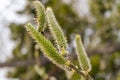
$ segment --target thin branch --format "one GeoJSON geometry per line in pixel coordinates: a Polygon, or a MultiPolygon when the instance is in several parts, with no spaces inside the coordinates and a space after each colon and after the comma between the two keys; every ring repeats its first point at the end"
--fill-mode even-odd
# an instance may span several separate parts
{"type": "MultiPolygon", "coordinates": [[[[27,67],[31,65],[37,64],[36,59],[26,59],[28,60],[16,61],[12,61],[8,62],[0,63],[0,68],[5,67],[27,67]]],[[[38,59],[41,63],[39,64],[43,65],[47,65],[45,64],[49,63],[49,60],[44,57],[45,56],[40,56],[40,58],[38,59]]]]}
{"type": "MultiPolygon", "coordinates": [[[[116,51],[120,51],[120,44],[115,44],[111,45],[106,45],[105,47],[101,48],[94,49],[90,50],[87,50],[88,55],[91,56],[95,54],[111,54],[116,51]]],[[[2,63],[0,63],[0,68],[5,67],[26,67],[31,65],[36,64],[36,60],[34,59],[30,59],[28,60],[18,61],[14,61],[2,63]]],[[[41,65],[44,65],[48,63],[49,62],[45,57],[41,56],[39,60],[41,61],[41,65]]],[[[70,56],[69,54],[69,57],[74,58],[76,57],[75,54],[71,54],[70,56]]]]}
{"type": "Polygon", "coordinates": [[[94,80],[89,76],[91,75],[86,74],[88,75],[85,74],[74,66],[73,64],[68,65],[73,69],[79,74],[83,76],[86,80],[94,80]]]}
{"type": "Polygon", "coordinates": [[[84,77],[86,77],[84,73],[76,68],[73,64],[70,64],[69,67],[70,67],[76,71],[78,73],[84,77]]]}

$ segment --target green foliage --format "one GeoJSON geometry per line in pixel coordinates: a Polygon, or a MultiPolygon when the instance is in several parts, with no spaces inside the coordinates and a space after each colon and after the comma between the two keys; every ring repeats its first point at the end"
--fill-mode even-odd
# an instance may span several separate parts
{"type": "Polygon", "coordinates": [[[85,80],[84,77],[83,77],[75,72],[72,76],[72,80],[85,80]]]}
{"type": "Polygon", "coordinates": [[[44,79],[43,80],[49,79],[48,78],[48,76],[45,72],[45,68],[44,67],[40,67],[37,65],[35,65],[35,70],[39,75],[40,76],[44,79]]]}
{"type": "Polygon", "coordinates": [[[99,55],[95,55],[91,57],[91,61],[92,67],[93,68],[91,72],[90,72],[92,76],[96,76],[94,75],[97,74],[99,72],[100,60],[101,57],[99,55]]]}

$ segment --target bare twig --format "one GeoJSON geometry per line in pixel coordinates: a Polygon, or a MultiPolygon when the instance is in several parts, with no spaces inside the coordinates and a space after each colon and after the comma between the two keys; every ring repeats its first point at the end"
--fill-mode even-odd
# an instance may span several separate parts
{"type": "Polygon", "coordinates": [[[79,74],[83,76],[86,80],[92,80],[92,77],[91,79],[90,75],[84,73],[73,65],[73,64],[68,65],[73,69],[79,74]]]}
{"type": "MultiPolygon", "coordinates": [[[[87,50],[88,55],[91,56],[95,54],[110,54],[116,51],[120,51],[120,44],[115,44],[111,45],[106,45],[105,47],[101,48],[94,49],[90,50],[87,50]]],[[[36,64],[36,60],[34,59],[30,59],[28,60],[18,61],[14,61],[2,63],[0,63],[0,64],[1,69],[3,67],[26,67],[31,65],[36,64]]],[[[41,65],[44,65],[49,62],[46,58],[42,56],[42,57],[39,58],[40,62],[41,60],[41,65]]],[[[71,55],[73,54],[70,55],[68,56],[73,58],[74,57],[75,58],[76,57],[75,54],[71,55]]]]}

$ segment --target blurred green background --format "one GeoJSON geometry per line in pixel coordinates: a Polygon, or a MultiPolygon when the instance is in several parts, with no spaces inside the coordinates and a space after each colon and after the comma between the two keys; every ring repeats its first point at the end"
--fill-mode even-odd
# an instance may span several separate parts
{"type": "MultiPolygon", "coordinates": [[[[68,42],[69,44],[69,48],[68,48],[70,55],[70,59],[76,64],[77,64],[75,51],[74,50],[74,35],[76,34],[80,34],[86,50],[88,54],[91,61],[92,66],[92,70],[90,74],[94,79],[95,80],[120,80],[120,0],[87,0],[87,6],[83,4],[82,5],[84,6],[79,7],[80,1],[82,0],[71,0],[67,3],[62,0],[40,0],[43,4],[46,7],[50,6],[53,10],[58,21],[64,32],[67,37],[68,42]],[[81,7],[84,11],[84,9],[88,8],[88,11],[86,13],[81,11],[81,7]]],[[[50,77],[53,76],[53,78],[57,78],[54,80],[67,80],[67,78],[64,71],[60,69],[49,61],[42,53],[39,49],[35,50],[35,42],[30,37],[25,30],[24,25],[26,24],[21,24],[11,23],[9,29],[10,27],[11,35],[11,39],[16,42],[15,46],[12,52],[13,56],[7,60],[4,64],[0,62],[0,65],[3,65],[2,67],[13,67],[13,69],[9,71],[7,76],[10,78],[18,78],[21,80],[44,80],[43,76],[39,76],[39,75],[35,70],[34,65],[38,64],[40,69],[41,68],[45,69],[46,74],[50,77]],[[35,55],[35,54],[37,54],[37,59],[35,55]]],[[[32,4],[33,0],[29,0],[24,10],[16,12],[19,14],[25,14],[31,17],[28,21],[32,22],[35,26],[34,18],[36,17],[35,14],[35,9],[32,4]]],[[[48,38],[52,41],[51,37],[48,30],[46,28],[45,32],[48,38]]],[[[79,76],[75,73],[72,80],[79,80],[79,76]]]]}

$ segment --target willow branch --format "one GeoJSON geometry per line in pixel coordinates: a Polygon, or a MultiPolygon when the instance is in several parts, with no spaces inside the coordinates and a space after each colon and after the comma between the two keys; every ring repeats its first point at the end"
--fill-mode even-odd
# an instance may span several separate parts
{"type": "Polygon", "coordinates": [[[93,79],[89,76],[91,75],[86,74],[88,75],[85,74],[74,66],[73,64],[68,65],[73,69],[79,74],[83,76],[86,80],[91,80],[93,79]]]}

